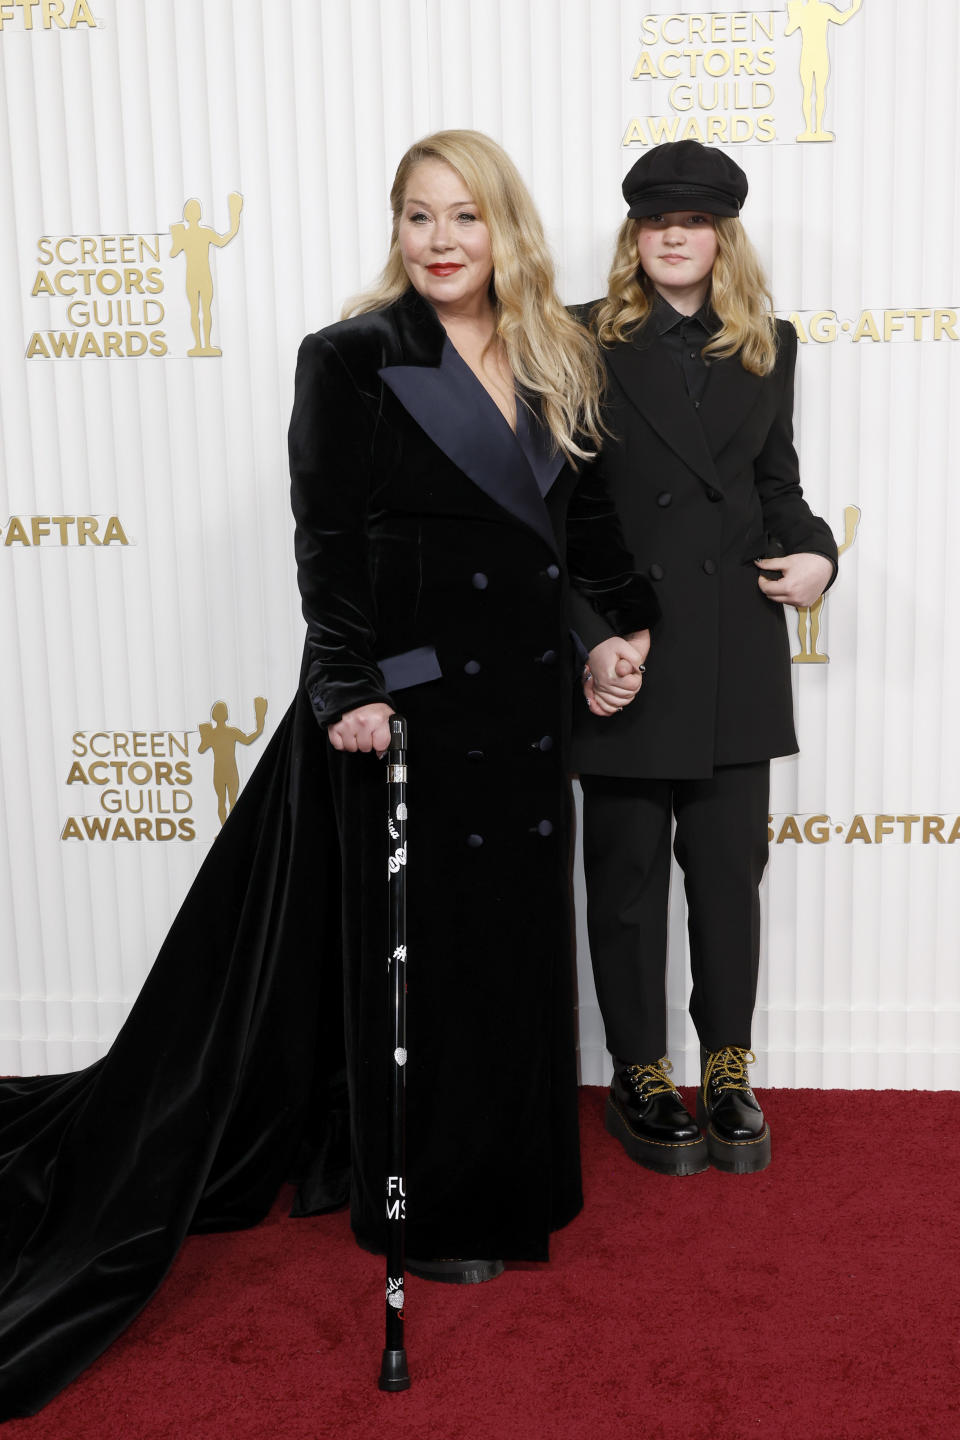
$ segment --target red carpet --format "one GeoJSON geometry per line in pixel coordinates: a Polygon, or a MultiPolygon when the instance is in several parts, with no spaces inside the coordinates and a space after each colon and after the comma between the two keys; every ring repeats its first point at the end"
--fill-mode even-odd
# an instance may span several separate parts
{"type": "Polygon", "coordinates": [[[765,1091],[774,1144],[773,1166],[757,1176],[657,1177],[633,1165],[602,1129],[604,1091],[581,1092],[586,1211],[554,1239],[552,1263],[510,1268],[501,1280],[466,1290],[409,1279],[406,1334],[413,1388],[396,1396],[376,1390],[383,1333],[383,1265],[352,1244],[345,1213],[310,1221],[287,1219],[283,1204],[255,1231],[190,1239],[160,1293],[136,1323],[90,1371],[34,1419],[8,1422],[3,1440],[451,1440],[748,1440],[956,1440],[960,1435],[960,1096],[956,1093],[765,1091]]]}

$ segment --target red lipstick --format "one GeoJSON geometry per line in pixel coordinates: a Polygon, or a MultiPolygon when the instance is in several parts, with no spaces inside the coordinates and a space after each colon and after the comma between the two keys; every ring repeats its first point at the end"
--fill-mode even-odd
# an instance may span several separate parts
{"type": "Polygon", "coordinates": [[[459,264],[449,263],[438,263],[427,266],[428,270],[434,275],[442,277],[448,276],[453,274],[463,267],[459,264]]]}

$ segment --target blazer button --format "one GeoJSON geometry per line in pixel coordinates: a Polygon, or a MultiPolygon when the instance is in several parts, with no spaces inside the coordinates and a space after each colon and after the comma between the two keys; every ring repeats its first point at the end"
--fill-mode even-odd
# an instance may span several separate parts
{"type": "Polygon", "coordinates": [[[550,836],[553,832],[554,826],[549,820],[543,818],[537,825],[536,829],[539,836],[544,837],[550,836]]]}
{"type": "Polygon", "coordinates": [[[559,579],[560,569],[556,564],[550,564],[546,569],[546,575],[553,580],[559,579]]]}
{"type": "Polygon", "coordinates": [[[544,735],[535,743],[538,750],[545,753],[551,751],[554,745],[553,737],[549,735],[544,735]]]}
{"type": "Polygon", "coordinates": [[[658,563],[654,563],[649,566],[649,575],[652,580],[659,581],[664,578],[664,571],[662,566],[658,563]]]}
{"type": "Polygon", "coordinates": [[[467,759],[472,762],[479,762],[485,760],[485,753],[481,750],[469,750],[466,754],[467,759]]]}
{"type": "Polygon", "coordinates": [[[711,487],[706,491],[708,500],[714,503],[721,501],[723,497],[722,493],[716,489],[711,487]]]}
{"type": "Polygon", "coordinates": [[[471,848],[479,848],[483,846],[484,841],[482,836],[478,834],[471,834],[467,836],[467,845],[471,848]]]}
{"type": "Polygon", "coordinates": [[[480,663],[474,660],[467,661],[463,667],[465,673],[472,676],[478,674],[481,669],[480,663]]]}
{"type": "Polygon", "coordinates": [[[663,508],[668,507],[672,502],[672,492],[664,491],[657,496],[657,505],[663,508]]]}
{"type": "Polygon", "coordinates": [[[552,665],[556,663],[558,658],[556,650],[548,649],[539,658],[541,662],[546,665],[552,665]]]}
{"type": "Polygon", "coordinates": [[[710,575],[715,574],[717,568],[715,562],[711,559],[708,558],[703,561],[702,568],[705,574],[710,575]]]}
{"type": "Polygon", "coordinates": [[[483,572],[477,572],[472,577],[472,584],[474,588],[481,591],[486,589],[488,585],[488,578],[483,572]]]}

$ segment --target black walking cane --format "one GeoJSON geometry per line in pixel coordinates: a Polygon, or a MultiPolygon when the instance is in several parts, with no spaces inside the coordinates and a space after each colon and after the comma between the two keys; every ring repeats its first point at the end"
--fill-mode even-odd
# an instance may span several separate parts
{"type": "Polygon", "coordinates": [[[386,1335],[378,1386],[385,1391],[406,1390],[410,1384],[404,1340],[404,1313],[405,1129],[406,1004],[406,836],[407,722],[395,713],[390,719],[390,744],[387,759],[389,853],[388,867],[389,911],[388,1003],[392,1020],[392,1050],[390,1070],[389,1132],[386,1189],[387,1242],[386,1247],[386,1335]]]}

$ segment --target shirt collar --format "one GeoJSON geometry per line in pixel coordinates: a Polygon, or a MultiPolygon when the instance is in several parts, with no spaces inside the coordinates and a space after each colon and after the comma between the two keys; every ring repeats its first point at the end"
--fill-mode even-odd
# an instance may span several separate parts
{"type": "Polygon", "coordinates": [[[686,316],[677,311],[659,292],[655,292],[653,316],[658,335],[662,336],[668,332],[685,323],[689,326],[698,325],[706,336],[712,335],[718,327],[717,320],[708,299],[693,316],[686,316]]]}

